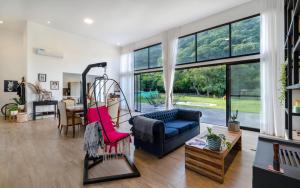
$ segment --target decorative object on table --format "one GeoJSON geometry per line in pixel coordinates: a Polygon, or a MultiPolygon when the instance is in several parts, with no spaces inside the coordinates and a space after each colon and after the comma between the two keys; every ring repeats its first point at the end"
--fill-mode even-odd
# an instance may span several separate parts
{"type": "Polygon", "coordinates": [[[280,71],[280,93],[279,100],[282,106],[283,105],[285,104],[286,94],[287,78],[286,74],[287,64],[288,64],[286,60],[285,62],[281,64],[280,71]]]}
{"type": "Polygon", "coordinates": [[[38,81],[41,82],[46,82],[46,74],[43,74],[39,73],[38,76],[38,81]]]}
{"type": "Polygon", "coordinates": [[[187,142],[186,145],[192,146],[197,148],[202,149],[206,147],[207,145],[207,143],[205,139],[198,138],[194,138],[196,139],[193,139],[187,142]]]}
{"type": "Polygon", "coordinates": [[[59,81],[50,81],[50,89],[53,90],[59,90],[59,81]]]}
{"type": "Polygon", "coordinates": [[[300,113],[300,101],[298,100],[295,101],[295,106],[293,106],[293,113],[300,113]]]}
{"type": "Polygon", "coordinates": [[[33,83],[26,82],[26,85],[30,87],[28,88],[32,88],[30,89],[37,95],[38,99],[38,101],[42,101],[44,97],[44,95],[46,95],[50,92],[46,90],[41,87],[40,82],[35,83],[37,84],[31,84],[33,83]]]}
{"type": "Polygon", "coordinates": [[[17,116],[17,122],[20,123],[27,122],[28,121],[28,117],[27,113],[18,113],[17,116]]]}
{"type": "Polygon", "coordinates": [[[18,82],[19,81],[11,80],[4,80],[4,92],[17,92],[18,82]]]}
{"type": "Polygon", "coordinates": [[[219,151],[221,150],[221,143],[223,146],[227,145],[226,146],[229,150],[231,147],[230,141],[229,143],[228,141],[227,143],[226,138],[224,134],[218,134],[218,135],[214,133],[213,134],[212,128],[208,127],[207,126],[207,130],[208,132],[206,136],[207,140],[207,145],[210,150],[219,151]]]}
{"type": "Polygon", "coordinates": [[[52,92],[48,91],[45,91],[43,95],[42,96],[42,101],[51,101],[52,99],[52,92]]]}
{"type": "Polygon", "coordinates": [[[238,110],[236,110],[236,112],[232,114],[230,120],[228,122],[228,131],[236,131],[234,132],[240,131],[240,122],[236,120],[238,116],[238,110]]]}

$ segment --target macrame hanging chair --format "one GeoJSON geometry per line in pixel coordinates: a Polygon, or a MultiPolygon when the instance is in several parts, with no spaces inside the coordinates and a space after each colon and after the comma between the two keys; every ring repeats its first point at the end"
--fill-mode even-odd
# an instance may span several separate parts
{"type": "Polygon", "coordinates": [[[95,134],[99,134],[99,139],[96,144],[98,144],[95,150],[95,145],[91,144],[92,146],[89,151],[86,147],[90,144],[85,144],[86,153],[84,161],[84,166],[83,185],[127,178],[137,177],[141,176],[138,170],[130,159],[130,134],[126,132],[120,132],[116,129],[119,125],[128,121],[128,119],[132,117],[130,109],[124,94],[117,81],[109,78],[106,74],[106,69],[107,63],[102,61],[102,63],[90,64],[85,70],[82,75],[82,89],[83,97],[84,115],[87,126],[92,124],[98,128],[98,132],[91,128],[93,127],[87,127],[86,130],[85,137],[90,136],[95,136],[95,134]],[[113,160],[122,158],[126,161],[131,170],[130,173],[108,176],[93,178],[89,178],[88,173],[89,169],[107,160],[113,160]],[[104,74],[95,78],[92,84],[87,88],[87,75],[90,69],[99,67],[104,69],[104,74]],[[121,115],[120,110],[121,101],[125,103],[125,113],[121,115]],[[110,113],[110,111],[116,105],[118,105],[118,113],[110,113]],[[125,118],[130,117],[126,120],[120,122],[121,117],[125,118]],[[119,98],[119,100],[109,100],[115,97],[119,98]],[[111,117],[112,114],[118,114],[116,117],[111,117]],[[87,133],[87,130],[94,131],[91,133],[87,133]],[[118,119],[115,122],[114,119],[118,119]]]}

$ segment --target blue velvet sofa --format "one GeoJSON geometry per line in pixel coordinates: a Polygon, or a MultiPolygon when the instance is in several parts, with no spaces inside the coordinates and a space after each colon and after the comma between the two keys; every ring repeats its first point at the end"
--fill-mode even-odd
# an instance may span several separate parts
{"type": "MultiPolygon", "coordinates": [[[[187,141],[200,133],[200,118],[203,114],[199,111],[180,109],[171,109],[173,110],[162,111],[150,113],[142,114],[141,116],[157,120],[158,121],[154,121],[153,130],[153,143],[143,141],[134,137],[134,145],[138,150],[140,148],[157,156],[160,158],[182,145],[187,141]]],[[[130,124],[133,125],[133,116],[129,121],[130,124]]],[[[134,125],[137,126],[144,126],[142,125],[134,125]]]]}

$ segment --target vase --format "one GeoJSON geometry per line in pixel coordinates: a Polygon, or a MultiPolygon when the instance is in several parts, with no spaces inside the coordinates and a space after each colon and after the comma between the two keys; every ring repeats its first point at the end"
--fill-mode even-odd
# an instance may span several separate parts
{"type": "Polygon", "coordinates": [[[221,138],[217,139],[213,139],[207,138],[207,143],[208,147],[210,150],[219,151],[221,147],[221,142],[222,142],[221,138]]]}
{"type": "Polygon", "coordinates": [[[240,130],[240,122],[238,121],[229,121],[228,124],[228,131],[239,132],[240,130]]]}
{"type": "Polygon", "coordinates": [[[18,110],[23,111],[25,109],[25,105],[18,105],[18,110]]]}

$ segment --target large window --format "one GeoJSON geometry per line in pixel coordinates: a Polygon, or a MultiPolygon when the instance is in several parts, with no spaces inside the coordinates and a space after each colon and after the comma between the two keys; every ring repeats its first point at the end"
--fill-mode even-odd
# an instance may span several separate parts
{"type": "Polygon", "coordinates": [[[246,55],[254,54],[259,53],[260,49],[260,16],[253,16],[255,17],[245,18],[245,19],[215,27],[212,29],[208,29],[203,31],[179,38],[178,45],[177,64],[181,64],[192,63],[225,58],[246,55]]]}
{"type": "Polygon", "coordinates": [[[162,49],[161,44],[156,44],[158,45],[155,45],[138,50],[137,49],[134,53],[134,69],[137,70],[142,70],[152,68],[157,68],[162,66],[162,49]]]}

